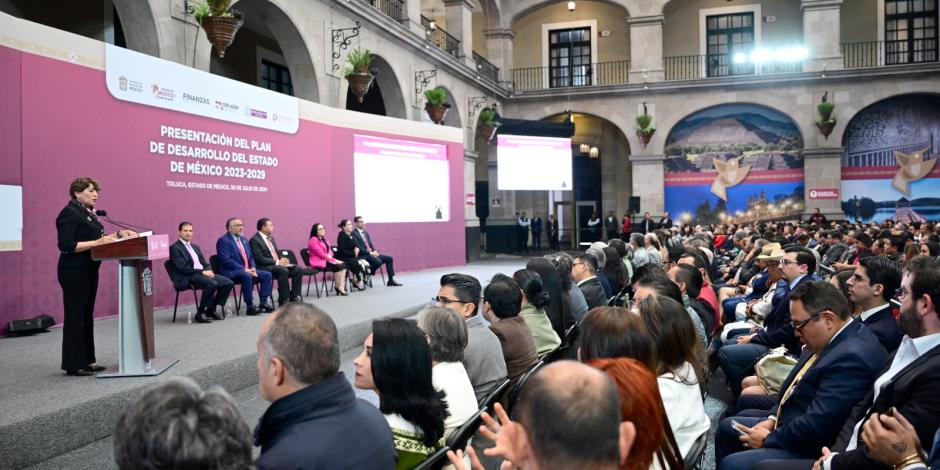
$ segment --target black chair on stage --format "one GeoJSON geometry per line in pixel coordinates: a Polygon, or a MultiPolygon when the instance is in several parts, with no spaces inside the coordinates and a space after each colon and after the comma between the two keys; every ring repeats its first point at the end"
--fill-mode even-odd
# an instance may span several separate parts
{"type": "Polygon", "coordinates": [[[506,392],[511,384],[511,380],[507,378],[501,383],[494,388],[486,395],[479,400],[480,409],[488,411],[492,414],[494,406],[506,392]]]}
{"type": "Polygon", "coordinates": [[[411,470],[439,470],[449,462],[446,454],[449,449],[446,445],[434,453],[425,460],[411,470]]]}
{"type": "Polygon", "coordinates": [[[194,305],[198,306],[199,303],[197,297],[197,290],[201,290],[202,288],[191,284],[188,288],[181,289],[177,288],[175,282],[172,282],[174,278],[172,271],[172,265],[170,260],[165,260],[164,265],[165,269],[173,285],[176,294],[175,298],[172,322],[176,320],[178,304],[180,293],[184,291],[191,290],[194,297],[194,305]]]}
{"type": "Polygon", "coordinates": [[[527,380],[542,367],[546,363],[543,361],[539,361],[527,371],[517,379],[516,383],[513,386],[508,395],[506,411],[511,418],[513,407],[518,400],[522,390],[527,380]]]}
{"type": "MultiPolygon", "coordinates": [[[[235,283],[234,289],[231,290],[230,295],[234,295],[235,305],[235,311],[236,315],[240,315],[240,309],[242,296],[241,295],[241,286],[239,283],[235,283]]],[[[213,272],[219,273],[218,255],[211,255],[209,259],[210,265],[213,272]]],[[[256,289],[260,298],[260,283],[253,280],[252,283],[256,289]]]]}
{"type": "MultiPolygon", "coordinates": [[[[315,275],[320,271],[318,269],[309,267],[309,263],[307,263],[307,267],[303,267],[299,264],[295,253],[291,250],[281,250],[281,256],[287,258],[291,264],[302,271],[304,277],[308,278],[313,278],[315,287],[317,284],[315,275]]],[[[316,289],[317,296],[319,299],[319,288],[316,289]]],[[[308,283],[307,295],[309,295],[309,281],[308,283]]],[[[304,299],[302,295],[300,299],[304,299]]]]}
{"type": "Polygon", "coordinates": [[[482,421],[482,413],[486,410],[479,410],[463,424],[452,432],[446,441],[445,447],[455,451],[465,449],[470,439],[477,431],[482,421]]]}
{"type": "MultiPolygon", "coordinates": [[[[320,298],[321,283],[322,284],[322,288],[327,296],[329,295],[326,282],[326,271],[327,270],[311,266],[309,254],[309,249],[305,248],[300,250],[300,254],[306,268],[310,272],[305,271],[304,276],[307,277],[312,278],[317,298],[320,298]],[[322,282],[318,284],[316,274],[322,274],[322,282]]],[[[309,296],[309,291],[310,283],[308,282],[306,290],[306,295],[309,296]]]]}

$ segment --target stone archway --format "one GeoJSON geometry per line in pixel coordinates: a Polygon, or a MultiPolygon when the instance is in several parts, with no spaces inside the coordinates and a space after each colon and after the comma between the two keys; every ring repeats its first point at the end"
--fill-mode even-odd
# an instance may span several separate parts
{"type": "Polygon", "coordinates": [[[375,79],[381,90],[387,116],[396,118],[407,119],[407,108],[404,96],[401,87],[401,83],[395,73],[390,63],[380,56],[373,54],[372,59],[372,68],[378,72],[375,79]]]}

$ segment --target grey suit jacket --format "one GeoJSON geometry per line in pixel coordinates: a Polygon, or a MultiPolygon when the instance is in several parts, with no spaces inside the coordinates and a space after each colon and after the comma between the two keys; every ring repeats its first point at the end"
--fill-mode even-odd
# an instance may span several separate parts
{"type": "Polygon", "coordinates": [[[498,338],[488,327],[479,314],[466,321],[468,332],[468,344],[464,351],[463,365],[466,369],[478,401],[507,377],[507,370],[500,343],[498,338]]]}

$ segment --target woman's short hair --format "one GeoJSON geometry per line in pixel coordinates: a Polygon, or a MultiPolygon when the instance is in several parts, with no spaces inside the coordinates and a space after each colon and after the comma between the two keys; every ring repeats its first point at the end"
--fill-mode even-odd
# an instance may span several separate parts
{"type": "Polygon", "coordinates": [[[542,280],[540,274],[530,269],[522,269],[516,271],[513,275],[513,279],[519,286],[529,303],[533,305],[540,310],[549,305],[550,301],[549,293],[544,290],[542,280]]]}
{"type": "Polygon", "coordinates": [[[397,414],[418,428],[422,434],[423,444],[435,447],[444,434],[444,420],[448,414],[445,393],[434,388],[432,381],[432,362],[430,349],[424,333],[418,327],[414,321],[398,318],[388,318],[373,321],[373,345],[371,359],[371,366],[374,383],[379,393],[380,411],[384,414],[397,414]]]}
{"type": "Polygon", "coordinates": [[[656,371],[655,347],[651,336],[643,320],[637,315],[622,307],[598,307],[591,310],[582,321],[580,328],[580,357],[582,361],[601,358],[628,357],[639,361],[652,371],[656,371]]]}
{"type": "Polygon", "coordinates": [[[69,191],[69,195],[71,199],[76,200],[75,193],[80,193],[86,190],[89,186],[93,187],[97,191],[101,191],[101,184],[95,179],[88,177],[80,177],[73,180],[70,184],[69,191]]]}
{"type": "Polygon", "coordinates": [[[419,312],[419,326],[428,337],[432,361],[441,362],[461,362],[463,358],[463,353],[468,343],[468,334],[465,321],[459,313],[448,308],[438,307],[428,307],[419,312]]]}

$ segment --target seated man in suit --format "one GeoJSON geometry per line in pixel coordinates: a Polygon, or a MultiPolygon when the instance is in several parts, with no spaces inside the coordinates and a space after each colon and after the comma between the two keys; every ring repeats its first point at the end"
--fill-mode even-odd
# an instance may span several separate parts
{"type": "Polygon", "coordinates": [[[233,287],[232,281],[224,276],[214,273],[197,245],[191,243],[193,232],[193,224],[184,221],[178,225],[179,239],[169,247],[171,266],[170,274],[175,288],[179,290],[187,289],[191,286],[196,286],[202,288],[202,294],[195,319],[199,323],[211,323],[212,319],[223,320],[225,315],[217,313],[217,307],[224,306],[233,287]]]}
{"type": "Polygon", "coordinates": [[[742,412],[736,417],[724,419],[720,424],[716,436],[716,460],[719,470],[749,469],[756,463],[772,459],[803,459],[817,456],[821,447],[831,445],[836,438],[843,423],[871,387],[887,356],[876,337],[859,322],[852,319],[847,300],[836,287],[824,281],[810,281],[799,286],[790,293],[790,312],[792,329],[806,347],[799,361],[782,385],[779,404],[759,417],[754,417],[757,413],[742,412]]]}
{"type": "Polygon", "coordinates": [[[889,301],[894,295],[900,285],[901,277],[897,263],[883,257],[868,257],[860,260],[854,274],[846,283],[852,301],[861,308],[860,321],[878,337],[882,345],[889,353],[893,353],[901,343],[902,335],[892,313],[892,307],[889,301]]]}
{"type": "Polygon", "coordinates": [[[572,277],[583,294],[589,309],[607,305],[607,299],[605,295],[603,287],[597,277],[598,265],[597,257],[589,253],[583,253],[576,256],[572,265],[572,277]]]}
{"type": "Polygon", "coordinates": [[[382,254],[376,249],[370,235],[365,229],[366,224],[362,216],[356,216],[354,220],[356,227],[353,231],[352,235],[354,240],[359,248],[359,257],[368,261],[371,268],[371,273],[376,273],[381,265],[385,263],[388,276],[387,286],[399,286],[403,285],[394,280],[395,275],[392,256],[382,254]]]}
{"type": "Polygon", "coordinates": [[[291,264],[289,259],[280,255],[278,248],[272,236],[274,228],[273,222],[267,218],[258,219],[257,227],[258,232],[249,240],[251,251],[255,261],[257,269],[269,272],[277,282],[279,294],[278,307],[288,302],[300,302],[304,272],[302,268],[291,264]]]}
{"type": "Polygon", "coordinates": [[[240,284],[247,309],[247,315],[256,315],[260,313],[275,311],[273,306],[267,302],[272,292],[272,276],[270,272],[257,270],[248,242],[243,235],[244,230],[242,220],[232,217],[226,223],[227,233],[218,239],[216,246],[220,273],[240,284]],[[261,289],[259,305],[256,309],[253,303],[253,282],[259,282],[261,289]]]}

